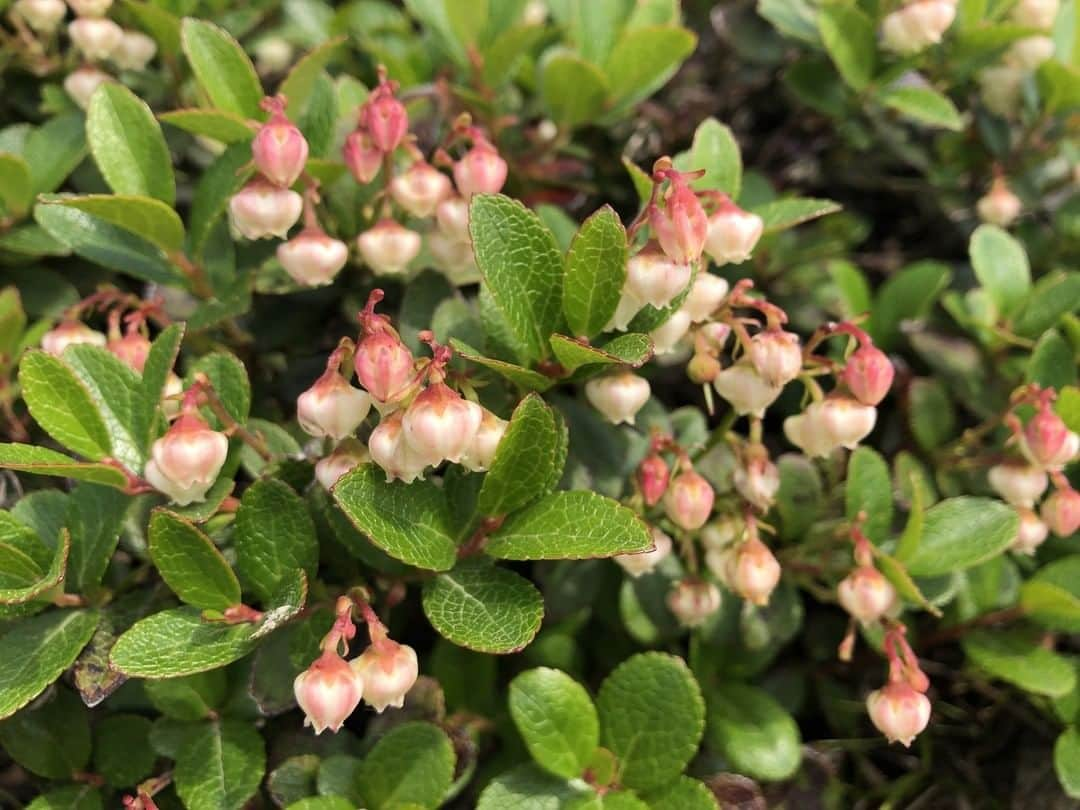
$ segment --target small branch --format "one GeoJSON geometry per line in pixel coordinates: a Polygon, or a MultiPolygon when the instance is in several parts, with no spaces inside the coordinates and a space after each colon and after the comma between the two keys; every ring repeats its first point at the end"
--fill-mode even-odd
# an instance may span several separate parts
{"type": "Polygon", "coordinates": [[[970,631],[982,627],[1010,623],[1025,617],[1025,611],[1018,606],[987,613],[970,620],[945,629],[920,640],[920,647],[925,648],[939,645],[960,639],[970,631]]]}
{"type": "Polygon", "coordinates": [[[228,434],[238,436],[243,442],[247,444],[266,461],[273,461],[274,457],[273,453],[262,437],[247,430],[234,419],[217,396],[208,377],[201,373],[196,376],[196,382],[199,386],[206,405],[225,427],[228,434]]]}

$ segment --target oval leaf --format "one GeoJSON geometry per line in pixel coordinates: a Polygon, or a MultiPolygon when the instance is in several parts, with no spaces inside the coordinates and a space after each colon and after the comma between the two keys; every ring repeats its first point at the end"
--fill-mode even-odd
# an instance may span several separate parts
{"type": "Polygon", "coordinates": [[[599,723],[595,706],[585,688],[567,674],[555,669],[537,668],[518,675],[510,684],[509,705],[511,716],[534,760],[551,773],[569,779],[581,776],[590,761],[599,741],[599,723]]]}
{"type": "Polygon", "coordinates": [[[201,609],[222,611],[239,603],[241,598],[240,586],[235,574],[221,553],[209,538],[191,523],[168,511],[159,509],[152,514],[149,525],[149,553],[163,579],[182,601],[201,609]]]}
{"type": "Polygon", "coordinates": [[[1019,522],[1015,510],[994,498],[958,497],[940,502],[925,512],[922,539],[916,551],[905,563],[909,572],[915,576],[937,576],[965,569],[986,561],[1005,551],[1015,538],[1019,522]]]}
{"type": "Polygon", "coordinates": [[[746,684],[728,683],[721,685],[710,694],[708,740],[738,772],[760,780],[777,781],[789,778],[797,771],[801,761],[801,741],[798,727],[789,713],[764,691],[746,684]]]}

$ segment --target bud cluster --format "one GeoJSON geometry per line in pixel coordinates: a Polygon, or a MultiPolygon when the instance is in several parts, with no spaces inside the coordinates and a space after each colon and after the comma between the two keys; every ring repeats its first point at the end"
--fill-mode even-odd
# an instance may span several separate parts
{"type": "Polygon", "coordinates": [[[940,42],[956,17],[956,0],[912,0],[886,16],[882,23],[881,32],[883,46],[888,50],[901,55],[914,54],[940,42]]]}
{"type": "Polygon", "coordinates": [[[383,296],[382,290],[374,290],[360,316],[362,333],[355,345],[346,338],[329,357],[326,372],[298,398],[298,421],[308,435],[342,442],[333,453],[320,461],[316,470],[320,483],[329,488],[343,473],[370,459],[385,470],[388,480],[399,479],[407,483],[422,477],[426,469],[447,462],[460,464],[473,471],[485,471],[491,463],[508,423],[446,384],[450,349],[436,343],[429,332],[421,335],[434,351],[431,359],[417,360],[385,316],[375,313],[375,307],[383,296]],[[366,419],[372,405],[382,417],[367,439],[367,453],[351,438],[366,419]],[[354,372],[362,388],[351,385],[348,378],[354,372]]]}
{"type": "MultiPolygon", "coordinates": [[[[1021,0],[1012,6],[1011,13],[1013,23],[1020,27],[1032,29],[1038,32],[1015,41],[1004,53],[999,62],[982,69],[978,75],[982,102],[991,112],[1006,118],[1016,117],[1020,106],[1023,84],[1040,65],[1053,57],[1055,46],[1050,34],[1060,7],[1060,0],[1021,0]]],[[[979,214],[986,221],[994,221],[983,215],[981,200],[979,214]]]]}
{"type": "Polygon", "coordinates": [[[338,599],[336,622],[321,643],[323,652],[294,681],[294,695],[305,716],[305,725],[310,725],[317,735],[328,729],[336,733],[362,700],[380,714],[388,707],[402,707],[406,695],[418,678],[418,660],[415,651],[409,646],[393,641],[384,626],[369,605],[362,602],[357,606],[348,596],[338,599]],[[367,625],[371,644],[358,656],[347,661],[343,656],[348,654],[350,642],[357,632],[351,616],[355,606],[359,608],[367,625]]]}

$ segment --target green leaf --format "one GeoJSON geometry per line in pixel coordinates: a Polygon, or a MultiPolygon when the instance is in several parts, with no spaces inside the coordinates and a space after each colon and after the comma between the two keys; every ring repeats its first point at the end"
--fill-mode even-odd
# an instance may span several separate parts
{"type": "MultiPolygon", "coordinates": [[[[60,531],[60,545],[53,553],[51,563],[47,571],[43,572],[34,564],[31,577],[14,587],[0,587],[0,604],[21,604],[29,601],[57,585],[63,580],[70,551],[70,534],[65,528],[60,531]]],[[[22,557],[21,552],[9,545],[0,543],[0,558],[4,559],[4,567],[0,571],[0,582],[8,583],[10,575],[14,573],[12,563],[14,558],[22,557]]]]}
{"type": "Polygon", "coordinates": [[[515,409],[506,432],[501,440],[490,468],[484,479],[477,502],[477,511],[487,517],[507,514],[546,494],[559,481],[566,458],[566,429],[554,410],[535,394],[529,394],[515,409]]]}
{"type": "Polygon", "coordinates": [[[205,136],[226,144],[243,143],[249,142],[253,137],[255,132],[247,123],[247,119],[240,115],[223,110],[195,108],[188,108],[162,113],[158,116],[161,121],[195,135],[205,136]]]}
{"type": "Polygon", "coordinates": [[[196,185],[188,219],[188,238],[190,253],[193,257],[201,252],[215,225],[225,212],[229,200],[243,185],[253,172],[250,167],[252,156],[250,147],[245,143],[238,143],[230,146],[205,170],[196,185]]]}
{"type": "Polygon", "coordinates": [[[663,86],[695,48],[698,38],[684,27],[668,26],[649,26],[625,30],[615,45],[604,66],[611,90],[611,110],[608,117],[619,116],[663,86]]]}
{"type": "Polygon", "coordinates": [[[696,680],[682,659],[662,653],[650,652],[636,655],[623,662],[603,682],[597,700],[601,729],[601,744],[615,755],[619,764],[619,783],[635,790],[647,790],[657,788],[677,778],[697,751],[705,726],[705,704],[696,680]]]}
{"type": "Polygon", "coordinates": [[[595,707],[586,689],[568,675],[556,669],[539,668],[525,671],[510,683],[509,706],[511,716],[534,761],[553,774],[569,779],[580,777],[588,765],[599,742],[599,723],[595,707]]]}
{"type": "Polygon", "coordinates": [[[100,790],[88,784],[63,787],[49,791],[39,796],[26,806],[26,810],[102,810],[103,802],[100,790]]]}
{"type": "Polygon", "coordinates": [[[456,758],[453,746],[445,733],[433,724],[416,722],[400,725],[381,737],[363,761],[358,776],[359,788],[369,810],[391,810],[405,805],[433,809],[441,806],[453,779],[456,758]]]}
{"type": "Polygon", "coordinates": [[[876,295],[869,329],[876,344],[886,352],[893,348],[901,335],[900,327],[903,320],[926,318],[942,291],[947,288],[953,274],[947,265],[932,261],[921,261],[910,265],[888,279],[882,284],[876,295]]]}
{"type": "Polygon", "coordinates": [[[501,527],[490,535],[485,551],[496,558],[517,560],[597,558],[646,551],[652,547],[652,538],[648,528],[633,511],[611,499],[588,491],[560,491],[547,496],[508,517],[501,527]]]}
{"type": "Polygon", "coordinates": [[[704,170],[705,174],[691,183],[692,187],[699,190],[712,189],[722,191],[736,200],[741,192],[743,168],[740,149],[730,128],[714,118],[707,118],[697,126],[690,150],[677,155],[674,162],[677,169],[688,172],[704,170]]]}
{"type": "Polygon", "coordinates": [[[203,621],[199,609],[184,607],[159,612],[139,621],[118,639],[110,655],[110,666],[130,677],[153,678],[174,678],[226,666],[251,652],[262,637],[293,617],[303,608],[307,593],[306,578],[299,572],[298,584],[282,591],[281,606],[266,612],[261,625],[245,624],[234,625],[203,621]]]}
{"type": "Polygon", "coordinates": [[[112,190],[118,194],[156,198],[171,207],[175,201],[175,183],[170,155],[159,125],[149,107],[122,84],[108,81],[95,91],[88,107],[86,124],[87,140],[96,164],[112,190]]]}
{"type": "Polygon", "coordinates": [[[0,724],[0,742],[8,755],[31,773],[50,779],[70,779],[75,772],[84,771],[90,759],[91,747],[91,735],[86,709],[76,695],[66,688],[58,688],[54,696],[42,705],[18,713],[0,724]]]}
{"type": "Polygon", "coordinates": [[[92,482],[123,489],[127,486],[127,478],[121,470],[108,464],[83,463],[48,448],[26,444],[10,443],[0,443],[0,467],[17,471],[92,482]]]}
{"type": "Polygon", "coordinates": [[[597,371],[601,366],[617,364],[629,365],[636,368],[643,365],[653,356],[653,342],[647,334],[627,333],[614,338],[601,347],[595,347],[558,334],[551,336],[550,343],[555,357],[567,372],[574,372],[585,366],[595,366],[597,371]]]}
{"type": "Polygon", "coordinates": [[[85,212],[59,205],[37,205],[34,210],[35,219],[47,233],[76,254],[111,270],[117,270],[148,282],[172,286],[187,287],[187,279],[171,264],[160,248],[125,229],[111,224],[85,212]]]}
{"type": "Polygon", "coordinates": [[[5,210],[8,216],[16,220],[25,216],[33,203],[33,188],[30,168],[23,157],[0,151],[0,210],[5,210]]]}
{"type": "Polygon", "coordinates": [[[65,584],[70,592],[79,592],[99,584],[116,548],[122,524],[131,501],[131,497],[115,489],[91,483],[82,483],[71,492],[67,523],[72,535],[72,545],[65,584]]]}
{"type": "Polygon", "coordinates": [[[1074,349],[1070,342],[1065,339],[1059,331],[1052,329],[1045,332],[1040,338],[1032,351],[1025,369],[1025,379],[1029,382],[1035,382],[1042,386],[1059,390],[1077,383],[1078,373],[1074,349]]]}
{"type": "Polygon", "coordinates": [[[470,227],[477,264],[487,286],[511,330],[528,352],[528,359],[535,360],[547,355],[548,337],[554,332],[563,331],[562,298],[563,261],[553,236],[534,213],[517,201],[502,195],[475,195],[470,206],[470,227]]]}
{"type": "Polygon", "coordinates": [[[156,437],[157,427],[155,418],[158,413],[168,376],[174,367],[185,331],[184,324],[173,324],[162,331],[152,343],[141,376],[141,403],[136,421],[147,448],[156,437]]]}
{"type": "Polygon", "coordinates": [[[112,451],[109,433],[86,387],[62,361],[41,351],[31,351],[24,356],[20,364],[19,381],[25,402],[36,422],[56,441],[83,456],[95,461],[110,455],[112,451]]]}
{"type": "Polygon", "coordinates": [[[544,391],[553,386],[557,381],[538,372],[515,364],[484,356],[477,350],[462,341],[452,337],[449,342],[458,355],[471,362],[476,363],[492,370],[514,383],[526,391],[544,391]]]}
{"type": "Polygon", "coordinates": [[[241,810],[258,789],[265,771],[266,757],[264,742],[258,731],[247,720],[226,719],[208,721],[197,731],[188,736],[177,757],[173,777],[177,792],[188,810],[241,810]]]}
{"type": "Polygon", "coordinates": [[[217,669],[188,676],[163,680],[147,680],[144,685],[147,695],[154,707],[168,717],[183,721],[196,721],[210,718],[227,699],[228,679],[226,669],[217,669]]]}
{"type": "Polygon", "coordinates": [[[978,629],[963,637],[962,643],[965,653],[971,662],[994,677],[1001,679],[1031,693],[1053,697],[1061,697],[1075,688],[1077,683],[1076,669],[1068,659],[1040,645],[1040,636],[1013,631],[978,629]]]}
{"type": "Polygon", "coordinates": [[[850,318],[868,312],[871,308],[871,293],[869,284],[865,276],[860,269],[850,262],[838,259],[828,262],[828,273],[839,294],[840,300],[839,311],[843,317],[850,318]]]}
{"type": "Polygon", "coordinates": [[[457,558],[457,548],[450,530],[450,513],[442,490],[429,481],[417,481],[407,485],[400,482],[387,483],[383,472],[373,464],[363,464],[338,480],[333,490],[334,499],[351,522],[375,544],[396,559],[417,567],[435,571],[446,571],[452,568],[457,558]]]}
{"type": "Polygon", "coordinates": [[[98,615],[95,611],[73,610],[54,610],[33,617],[21,620],[0,637],[0,659],[8,663],[0,669],[0,719],[9,717],[36,697],[72,664],[93,633],[98,621],[98,615]]]}
{"type": "Polygon", "coordinates": [[[272,598],[289,575],[298,568],[304,570],[309,577],[313,577],[318,566],[319,550],[314,524],[303,500],[286,484],[276,479],[263,479],[256,482],[245,491],[237,514],[233,540],[236,551],[237,568],[246,585],[264,602],[272,598]]]}
{"type": "Polygon", "coordinates": [[[574,237],[566,258],[563,295],[564,314],[573,334],[591,338],[601,332],[614,313],[625,281],[628,251],[625,230],[618,216],[610,206],[604,206],[585,220],[574,237]]]}
{"type": "Polygon", "coordinates": [[[350,809],[363,805],[363,797],[360,792],[359,773],[362,767],[362,760],[356,757],[345,754],[336,754],[322,760],[320,764],[316,782],[318,793],[324,796],[345,796],[351,800],[350,809]]]}
{"type": "Polygon", "coordinates": [[[938,576],[965,569],[986,561],[1005,551],[1011,545],[1018,529],[1018,517],[1012,508],[996,499],[964,496],[945,500],[933,506],[925,512],[922,540],[916,553],[906,562],[909,572],[916,576],[938,576]]]}
{"type": "Polygon", "coordinates": [[[650,810],[719,810],[719,805],[715,796],[703,782],[684,775],[673,782],[647,794],[644,798],[650,810]]]}
{"type": "Polygon", "coordinates": [[[198,82],[215,107],[246,118],[261,119],[260,103],[264,95],[260,82],[253,66],[242,48],[228,32],[210,22],[189,17],[182,20],[181,31],[182,47],[198,82]]]}
{"type": "Polygon", "coordinates": [[[191,523],[164,509],[157,509],[151,516],[149,526],[149,552],[154,563],[165,582],[182,601],[200,609],[222,611],[241,602],[241,589],[235,574],[221,553],[209,538],[191,523]]]}
{"type": "Polygon", "coordinates": [[[17,357],[17,353],[21,351],[20,343],[23,339],[27,324],[27,316],[22,304],[20,293],[16,286],[11,286],[0,289],[0,355],[4,356],[0,360],[5,366],[11,363],[17,357]]]}
{"type": "Polygon", "coordinates": [[[453,643],[480,652],[499,654],[516,652],[529,644],[539,629],[543,614],[543,600],[538,590],[528,580],[513,572],[478,560],[460,562],[452,571],[441,574],[425,583],[422,602],[425,615],[439,633],[453,643]]]}
{"type": "Polygon", "coordinates": [[[480,795],[476,810],[565,810],[568,802],[577,798],[595,795],[592,791],[563,779],[552,776],[531,763],[516,768],[493,779],[480,795]]]}
{"type": "Polygon", "coordinates": [[[843,206],[830,200],[813,198],[785,198],[754,207],[751,211],[763,219],[765,234],[776,233],[841,210],[843,206]]]}
{"type": "Polygon", "coordinates": [[[1076,311],[1080,304],[1080,272],[1052,272],[1038,279],[1029,294],[1016,313],[1012,331],[1024,337],[1035,338],[1056,324],[1064,314],[1076,311]]]}
{"type": "Polygon", "coordinates": [[[1070,726],[1057,738],[1054,748],[1054,763],[1055,771],[1066,794],[1072,799],[1080,799],[1080,731],[1074,726],[1070,726]]]}
{"type": "Polygon", "coordinates": [[[956,429],[956,411],[947,389],[943,383],[936,378],[920,378],[912,379],[908,396],[908,417],[912,433],[920,447],[927,453],[941,447],[954,436],[956,429]]]}
{"type": "Polygon", "coordinates": [[[887,107],[895,110],[905,117],[920,123],[953,131],[962,131],[963,122],[959,112],[951,100],[943,94],[928,87],[891,87],[878,92],[878,100],[887,107]]]}
{"type": "Polygon", "coordinates": [[[982,286],[989,294],[1002,315],[1009,316],[1021,306],[1031,287],[1031,273],[1026,254],[1022,245],[1004,230],[994,225],[985,224],[979,226],[972,235],[969,245],[969,251],[973,268],[976,276],[982,286]]]}
{"type": "Polygon", "coordinates": [[[873,24],[867,16],[853,5],[837,4],[824,5],[819,12],[817,21],[818,29],[826,50],[847,84],[856,90],[863,90],[872,80],[875,68],[876,38],[873,24]]]}
{"type": "Polygon", "coordinates": [[[159,200],[141,196],[96,194],[76,197],[67,196],[53,197],[43,200],[41,204],[66,206],[90,213],[99,219],[127,230],[157,246],[168,253],[181,251],[184,240],[184,227],[179,217],[172,208],[159,200]]]}
{"type": "Polygon", "coordinates": [[[798,727],[789,713],[766,692],[750,685],[732,682],[718,685],[709,695],[708,742],[728,761],[735,771],[763,781],[779,781],[789,778],[798,770],[801,760],[801,741],[798,727]]]}
{"type": "Polygon", "coordinates": [[[356,805],[350,800],[340,796],[332,795],[327,796],[307,797],[287,805],[286,810],[355,810],[356,805]]]}
{"type": "Polygon", "coordinates": [[[1080,554],[1073,554],[1056,560],[1043,567],[1021,586],[1020,604],[1028,618],[1049,629],[1069,633],[1080,632],[1080,554]]]}
{"type": "Polygon", "coordinates": [[[337,55],[347,40],[343,35],[321,43],[295,63],[281,83],[277,92],[287,98],[287,114],[295,119],[305,107],[317,80],[327,66],[337,55]]]}
{"type": "Polygon", "coordinates": [[[109,784],[118,787],[133,787],[152,774],[157,755],[149,743],[149,736],[152,725],[150,719],[134,714],[112,714],[103,718],[94,727],[94,771],[104,777],[109,784]]]}
{"type": "MultiPolygon", "coordinates": [[[[188,386],[193,382],[197,374],[206,374],[215,392],[227,411],[236,422],[243,424],[247,422],[251,403],[251,395],[250,384],[245,366],[237,357],[226,352],[215,352],[202,357],[190,367],[186,380],[188,386]]],[[[210,422],[221,425],[215,416],[210,422]]]]}
{"type": "Polygon", "coordinates": [[[178,56],[181,49],[180,26],[180,19],[161,6],[136,0],[125,0],[124,5],[133,15],[141,28],[155,40],[163,56],[172,58],[178,56]]]}
{"type": "Polygon", "coordinates": [[[80,164],[87,153],[85,118],[81,111],[54,117],[33,131],[27,139],[23,156],[30,169],[35,194],[51,192],[58,188],[73,170],[80,164]]]}
{"type": "Polygon", "coordinates": [[[893,511],[891,478],[887,463],[882,456],[869,447],[861,446],[854,451],[849,459],[847,482],[845,493],[847,519],[854,522],[861,513],[865,513],[866,520],[862,530],[875,544],[884,540],[890,529],[893,511]]]}
{"type": "Polygon", "coordinates": [[[493,88],[498,88],[514,79],[526,58],[531,55],[535,47],[546,35],[545,27],[538,25],[521,25],[512,27],[501,34],[483,54],[483,75],[485,84],[493,88]]]}
{"type": "Polygon", "coordinates": [[[557,47],[548,50],[540,62],[538,69],[540,96],[550,117],[562,128],[569,129],[590,122],[602,114],[609,89],[607,79],[598,67],[567,49],[557,47]]]}

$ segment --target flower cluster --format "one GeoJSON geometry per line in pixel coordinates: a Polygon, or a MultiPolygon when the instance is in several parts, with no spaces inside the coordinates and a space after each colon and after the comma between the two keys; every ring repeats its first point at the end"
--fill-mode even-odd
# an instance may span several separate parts
{"type": "Polygon", "coordinates": [[[356,603],[349,597],[340,597],[336,606],[337,616],[331,629],[321,643],[322,654],[294,680],[295,699],[305,715],[305,725],[310,725],[318,736],[326,729],[337,732],[362,699],[379,713],[391,706],[400,708],[418,676],[418,660],[415,652],[410,646],[397,643],[390,638],[386,628],[369,605],[363,601],[356,603]],[[354,607],[359,609],[369,632],[370,644],[360,655],[348,661],[343,656],[349,653],[349,642],[356,636],[356,627],[352,618],[354,607]]]}
{"type": "Polygon", "coordinates": [[[1059,11],[1060,0],[1020,0],[1011,9],[1012,22],[1018,26],[1039,32],[1017,40],[1010,45],[998,63],[982,69],[978,76],[982,101],[989,110],[1002,117],[1014,117],[1017,113],[1024,83],[1042,63],[1050,59],[1054,53],[1054,43],[1049,34],[1059,11]]]}
{"type": "Polygon", "coordinates": [[[475,472],[488,469],[508,423],[447,385],[451,349],[438,344],[429,331],[420,335],[432,348],[433,358],[416,360],[386,317],[374,311],[384,292],[375,289],[360,317],[362,333],[355,344],[346,338],[329,357],[325,373],[298,398],[297,408],[299,424],[309,435],[342,443],[316,466],[317,478],[328,488],[346,472],[369,458],[381,467],[390,481],[398,479],[407,483],[422,477],[426,469],[447,462],[460,464],[475,472]],[[367,451],[350,439],[365,420],[373,405],[381,419],[367,439],[367,451]],[[348,382],[354,371],[362,389],[348,382]]]}

